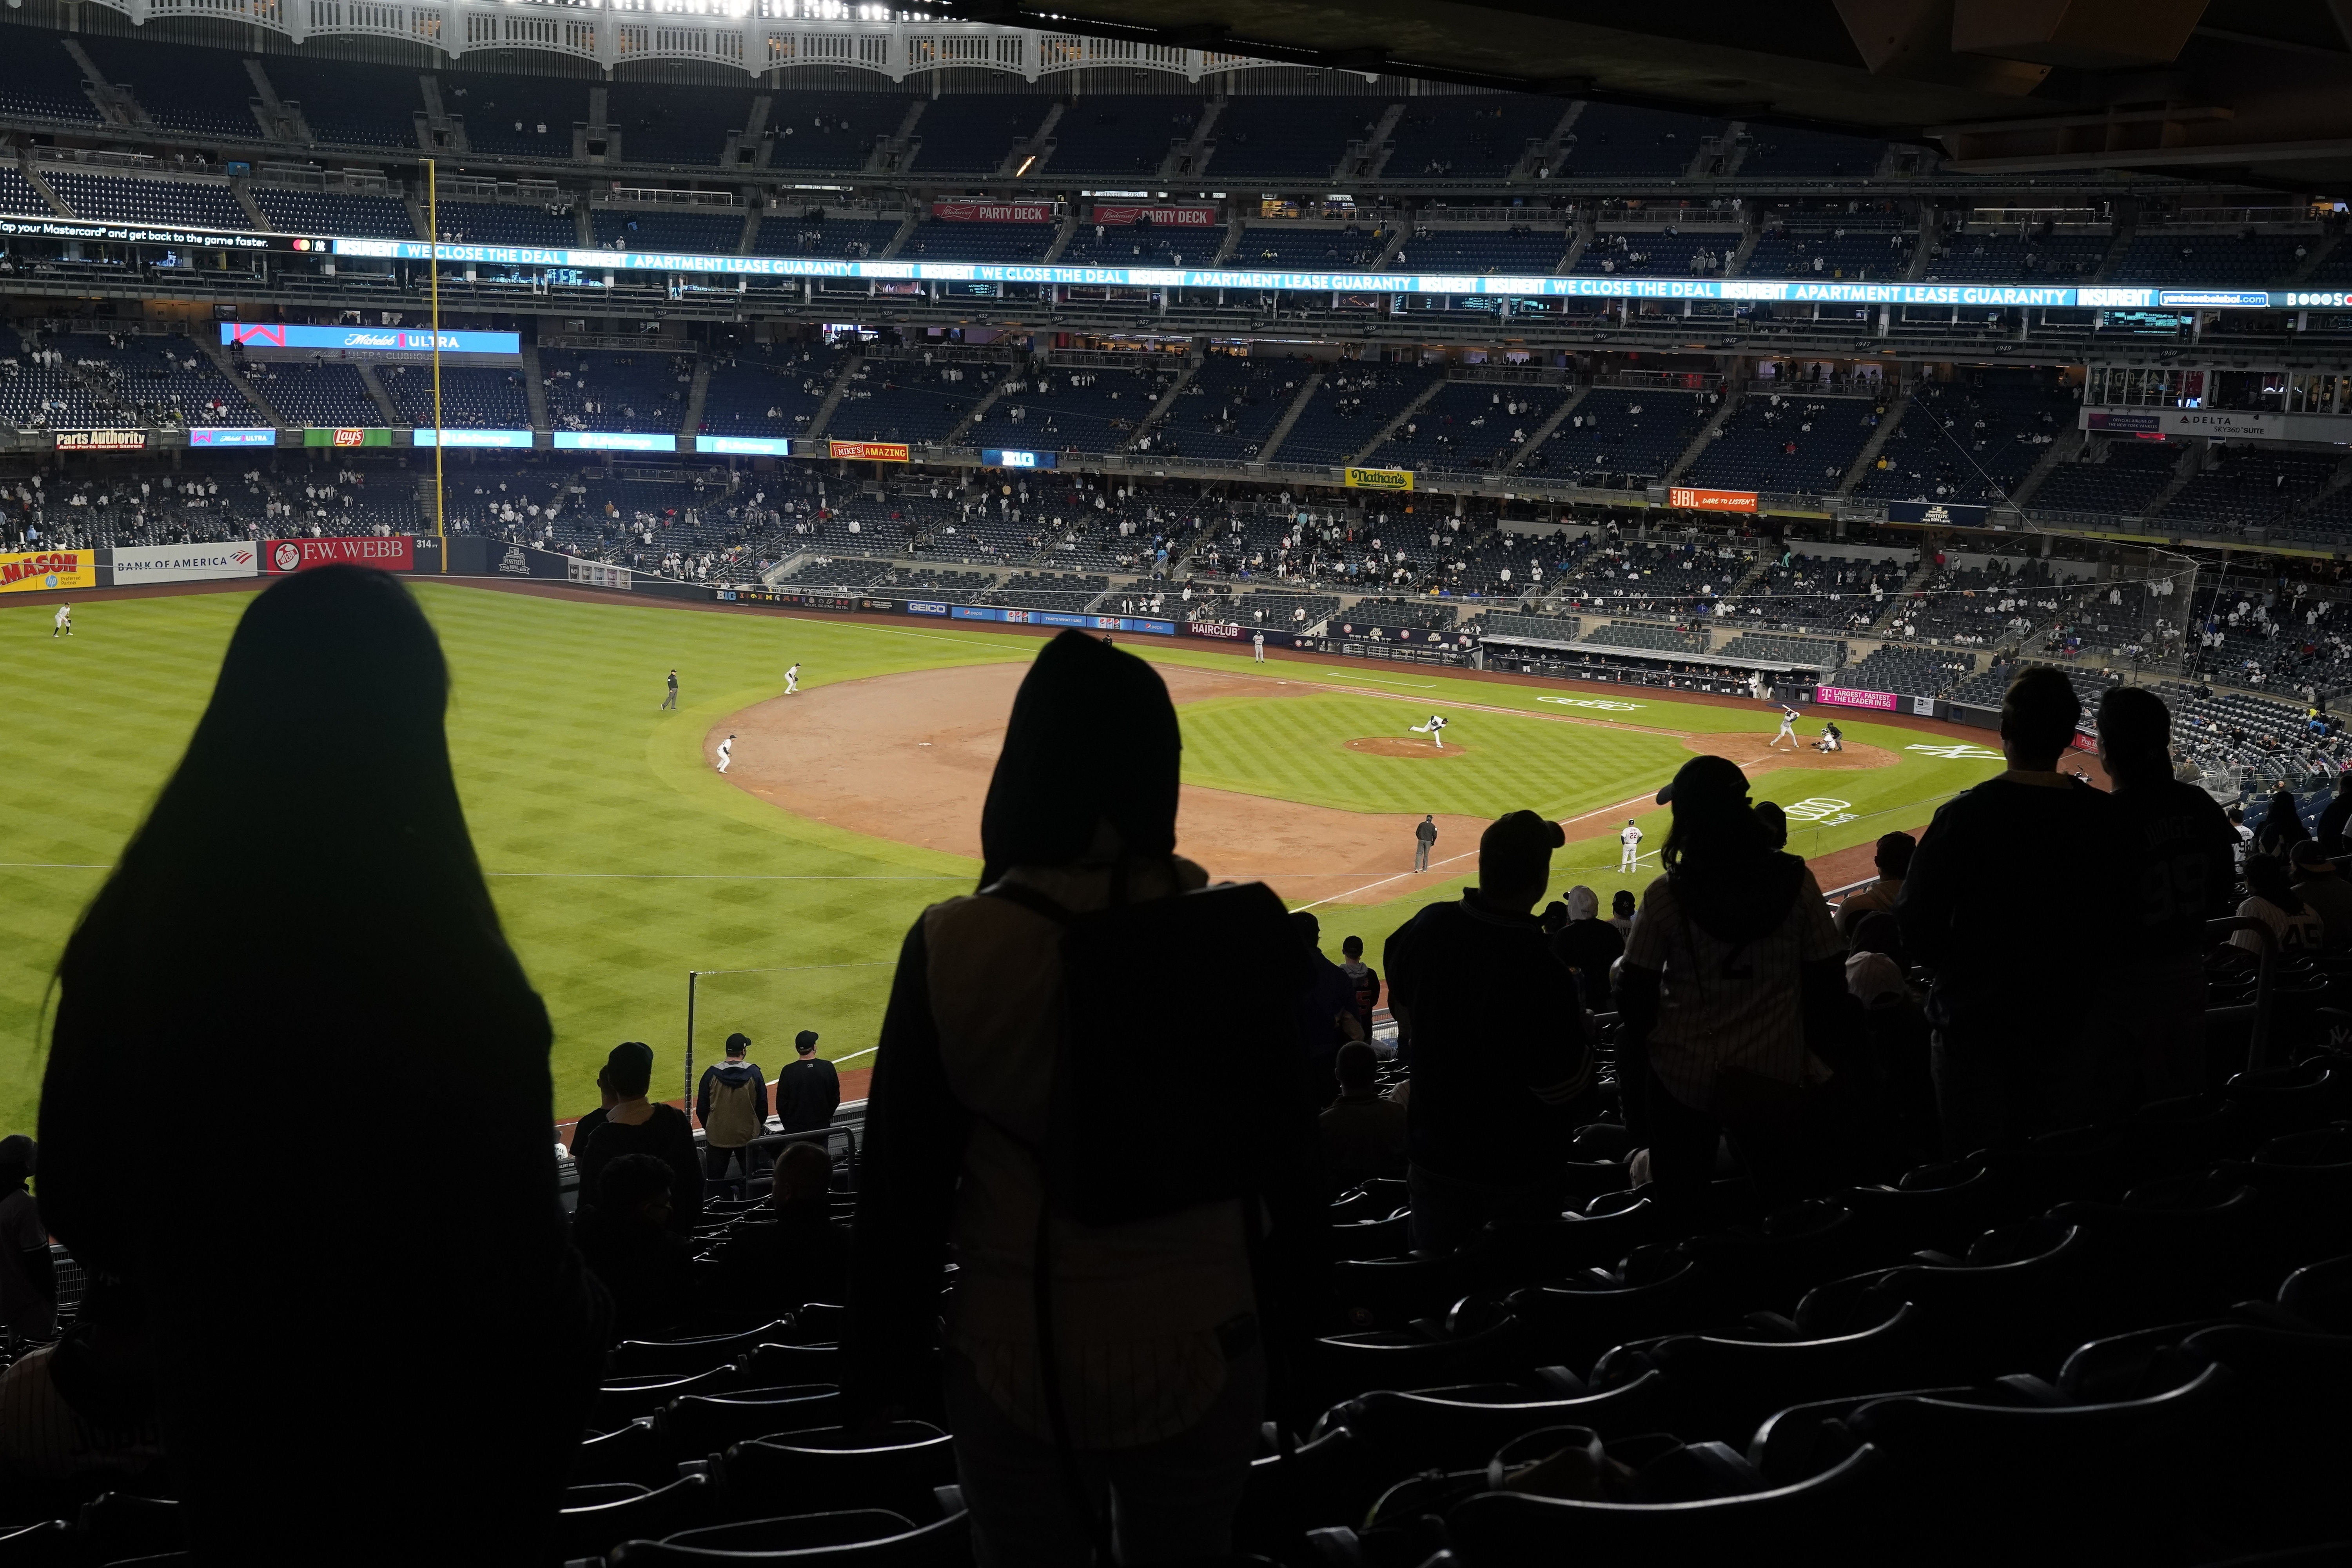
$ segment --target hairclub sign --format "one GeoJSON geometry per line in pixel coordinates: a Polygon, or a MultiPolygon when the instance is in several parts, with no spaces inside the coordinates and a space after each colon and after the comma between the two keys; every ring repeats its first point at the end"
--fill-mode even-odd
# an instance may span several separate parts
{"type": "Polygon", "coordinates": [[[380,537],[300,538],[269,541],[263,548],[263,563],[268,574],[285,574],[332,564],[355,564],[393,572],[409,572],[415,570],[415,541],[411,536],[398,535],[380,537]]]}

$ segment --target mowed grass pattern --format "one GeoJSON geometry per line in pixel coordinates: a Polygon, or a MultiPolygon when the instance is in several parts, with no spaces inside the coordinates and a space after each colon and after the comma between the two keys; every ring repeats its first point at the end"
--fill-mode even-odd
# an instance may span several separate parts
{"type": "Polygon", "coordinates": [[[1651,790],[1691,754],[1675,737],[1483,711],[1452,711],[1446,731],[1447,755],[1409,729],[1447,704],[1423,710],[1381,698],[1328,693],[1269,700],[1244,697],[1215,699],[1183,709],[1186,783],[1365,813],[1440,813],[1491,817],[1522,807],[1566,818],[1651,790]],[[1387,756],[1349,750],[1346,742],[1358,738],[1402,739],[1430,749],[1422,756],[1387,756]]]}

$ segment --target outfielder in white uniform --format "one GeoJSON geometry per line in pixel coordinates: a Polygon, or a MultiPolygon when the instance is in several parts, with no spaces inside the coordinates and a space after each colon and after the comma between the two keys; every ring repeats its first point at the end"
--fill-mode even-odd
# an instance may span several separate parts
{"type": "Polygon", "coordinates": [[[1254,662],[1262,663],[1265,662],[1265,641],[1263,631],[1253,633],[1254,662]]]}
{"type": "Polygon", "coordinates": [[[784,695],[797,694],[797,681],[801,668],[796,661],[785,673],[786,685],[784,695]]]}
{"type": "Polygon", "coordinates": [[[1629,819],[1620,836],[1622,847],[1620,873],[1636,870],[1639,858],[1639,846],[1644,836],[1634,819],[1629,819]]]}
{"type": "Polygon", "coordinates": [[[719,773],[724,774],[728,772],[731,762],[731,748],[735,736],[731,734],[721,742],[717,750],[716,768],[719,773]]]}
{"type": "Polygon", "coordinates": [[[1442,731],[1447,721],[1442,715],[1433,714],[1425,724],[1410,727],[1413,732],[1422,732],[1429,734],[1437,749],[1443,750],[1442,731]]]}
{"type": "Polygon", "coordinates": [[[58,607],[53,621],[53,639],[60,636],[71,636],[73,630],[71,623],[71,607],[69,604],[61,603],[58,607]]]}
{"type": "Polygon", "coordinates": [[[1768,745],[1776,748],[1780,741],[1785,739],[1790,742],[1791,750],[1801,749],[1801,743],[1797,737],[1795,726],[1800,715],[1796,710],[1784,705],[1781,710],[1780,726],[1777,734],[1768,745]]]}

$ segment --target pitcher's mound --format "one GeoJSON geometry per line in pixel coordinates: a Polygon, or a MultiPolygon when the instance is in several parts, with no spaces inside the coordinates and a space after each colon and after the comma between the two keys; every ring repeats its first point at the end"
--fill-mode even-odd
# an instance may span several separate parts
{"type": "Polygon", "coordinates": [[[1381,756],[1423,759],[1454,757],[1464,754],[1469,748],[1452,743],[1440,750],[1427,740],[1394,737],[1370,737],[1349,740],[1344,743],[1347,750],[1361,753],[1381,756]]]}

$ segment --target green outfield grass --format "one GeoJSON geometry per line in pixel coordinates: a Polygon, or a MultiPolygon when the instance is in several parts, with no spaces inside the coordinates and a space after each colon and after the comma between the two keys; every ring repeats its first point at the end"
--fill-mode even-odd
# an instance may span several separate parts
{"type": "MultiPolygon", "coordinates": [[[[789,1057],[789,1032],[816,1026],[836,1059],[871,1045],[900,936],[922,905],[970,887],[973,863],[791,818],[715,776],[701,757],[700,737],[725,715],[775,694],[786,664],[801,661],[806,686],[952,664],[1028,660],[1034,640],[946,626],[691,613],[653,605],[581,603],[425,583],[416,591],[444,639],[456,679],[449,725],[458,779],[478,850],[512,941],[554,1017],[559,1115],[593,1107],[594,1068],[616,1039],[643,1038],[657,1050],[657,1085],[679,1083],[688,970],[723,971],[700,983],[697,1038],[706,1055],[730,1028],[751,1032],[772,1070],[789,1057]],[[665,671],[682,670],[684,711],[658,712],[665,671]]],[[[72,640],[52,640],[46,606],[0,606],[0,658],[13,676],[0,768],[0,1131],[30,1127],[37,1095],[43,1000],[64,938],[185,744],[247,594],[226,593],[79,604],[72,640]]],[[[1238,654],[1121,643],[1162,661],[1352,687],[1352,692],[1212,701],[1186,710],[1188,780],[1359,810],[1492,814],[1526,805],[1565,816],[1654,790],[1688,753],[1666,731],[1771,730],[1770,712],[1655,700],[1635,688],[1612,709],[1552,691],[1419,672],[1290,662],[1258,668],[1238,654]],[[1446,711],[1465,755],[1437,763],[1348,752],[1346,739],[1403,732],[1430,710],[1446,711]]],[[[1925,821],[1935,802],[1999,766],[1904,752],[1906,744],[1945,742],[1893,725],[1849,723],[1849,735],[1907,756],[1901,767],[1858,773],[1787,771],[1759,780],[1761,796],[1843,803],[1790,845],[1813,856],[1925,821]]],[[[1459,881],[1381,904],[1328,911],[1329,947],[1352,930],[1374,944],[1421,902],[1452,895],[1459,881]]],[[[1609,839],[1570,845],[1557,859],[1561,879],[1612,889],[1617,846],[1609,839]]],[[[256,800],[249,826],[257,850],[289,813],[316,831],[332,808],[256,800]]],[[[1653,849],[1664,840],[1664,811],[1642,814],[1653,849]]]]}

